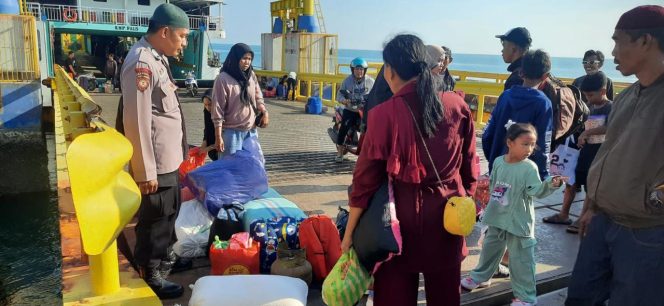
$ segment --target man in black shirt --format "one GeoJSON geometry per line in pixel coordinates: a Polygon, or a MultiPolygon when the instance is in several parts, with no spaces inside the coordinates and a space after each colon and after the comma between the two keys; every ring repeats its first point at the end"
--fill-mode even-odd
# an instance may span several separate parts
{"type": "Polygon", "coordinates": [[[503,47],[502,52],[503,61],[510,64],[507,69],[511,73],[505,83],[504,90],[510,89],[513,85],[522,85],[523,81],[520,75],[522,63],[521,59],[525,53],[529,50],[532,42],[529,31],[523,27],[517,27],[502,35],[496,35],[495,37],[500,39],[503,47]]]}
{"type": "Polygon", "coordinates": [[[76,76],[77,75],[76,71],[77,65],[74,53],[73,51],[69,51],[68,56],[66,60],[65,68],[72,78],[76,76]]]}

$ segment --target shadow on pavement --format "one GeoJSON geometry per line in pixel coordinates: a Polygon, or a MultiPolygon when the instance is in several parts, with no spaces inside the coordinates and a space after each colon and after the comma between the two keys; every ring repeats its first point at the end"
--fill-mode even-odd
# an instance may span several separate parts
{"type": "Polygon", "coordinates": [[[279,186],[277,191],[282,195],[288,195],[306,193],[331,192],[329,191],[343,191],[347,190],[348,186],[344,185],[321,186],[319,185],[292,185],[288,186],[279,186]]]}

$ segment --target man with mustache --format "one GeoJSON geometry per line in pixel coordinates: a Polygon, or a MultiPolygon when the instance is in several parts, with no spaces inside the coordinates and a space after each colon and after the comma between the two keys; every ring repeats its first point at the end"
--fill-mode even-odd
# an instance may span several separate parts
{"type": "Polygon", "coordinates": [[[625,76],[636,75],[638,81],[620,93],[615,100],[609,117],[605,140],[591,165],[587,179],[587,204],[580,218],[579,234],[582,239],[568,290],[567,306],[584,305],[603,305],[608,298],[611,305],[664,305],[662,286],[664,282],[664,160],[664,46],[664,7],[656,5],[646,5],[637,7],[623,14],[618,21],[612,38],[615,43],[613,53],[618,70],[625,76]]]}

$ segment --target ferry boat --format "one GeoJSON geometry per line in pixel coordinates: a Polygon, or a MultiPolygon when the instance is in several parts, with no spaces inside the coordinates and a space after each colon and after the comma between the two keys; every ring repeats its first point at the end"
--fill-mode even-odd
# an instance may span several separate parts
{"type": "MultiPolygon", "coordinates": [[[[170,1],[162,0],[40,0],[27,2],[27,12],[36,18],[38,44],[41,52],[40,63],[42,80],[54,75],[53,64],[63,64],[69,51],[74,51],[81,74],[90,74],[103,79],[103,69],[108,53],[113,53],[118,58],[123,57],[136,41],[147,32],[149,19],[156,7],[170,1]]],[[[224,4],[222,0],[191,1],[187,0],[172,0],[171,3],[183,9],[189,15],[190,33],[188,40],[188,46],[179,57],[170,59],[171,70],[175,79],[184,79],[186,73],[193,71],[197,79],[212,80],[218,73],[221,66],[220,54],[212,50],[211,41],[225,38],[222,10],[224,4]]],[[[43,95],[45,100],[49,100],[48,95],[43,95]]],[[[44,101],[47,106],[50,101],[44,101]]]]}

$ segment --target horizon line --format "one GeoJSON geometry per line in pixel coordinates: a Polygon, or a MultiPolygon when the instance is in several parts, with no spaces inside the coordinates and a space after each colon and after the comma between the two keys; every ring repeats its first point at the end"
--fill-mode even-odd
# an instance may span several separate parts
{"type": "MultiPolygon", "coordinates": [[[[492,53],[490,54],[478,53],[453,52],[453,54],[473,55],[488,56],[500,56],[500,53],[492,53]]],[[[372,49],[365,49],[345,48],[340,48],[337,50],[343,50],[366,51],[380,51],[382,50],[372,49]]],[[[578,59],[582,59],[583,57],[562,56],[550,55],[553,58],[561,58],[578,59]]],[[[230,43],[212,42],[211,44],[223,45],[227,45],[231,46],[235,44],[230,43]]],[[[258,44],[247,44],[250,46],[256,46],[260,47],[262,45],[258,44]]],[[[606,63],[608,59],[612,59],[615,57],[606,57],[605,55],[605,63],[606,63]]]]}

